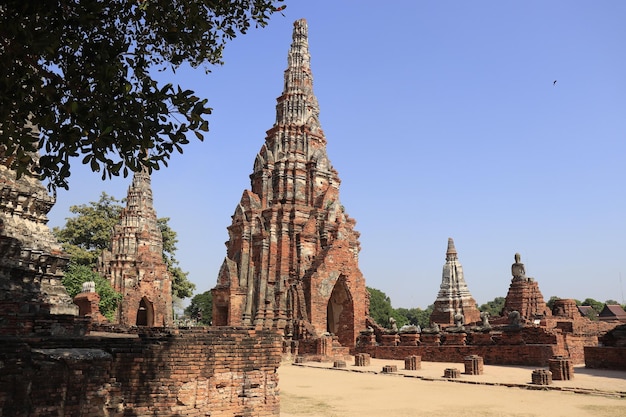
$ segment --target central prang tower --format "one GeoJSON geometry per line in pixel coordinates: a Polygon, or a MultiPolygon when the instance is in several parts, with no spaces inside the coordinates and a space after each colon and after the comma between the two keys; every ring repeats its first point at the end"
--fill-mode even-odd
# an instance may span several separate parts
{"type": "Polygon", "coordinates": [[[364,279],[358,267],[359,233],[354,230],[355,221],[348,216],[339,200],[339,176],[327,157],[325,136],[320,126],[318,102],[314,94],[308,46],[308,29],[306,20],[302,19],[295,22],[282,95],[277,99],[275,124],[267,133],[265,141],[255,160],[251,180],[251,190],[245,190],[232,218],[232,224],[228,229],[227,254],[219,273],[217,285],[214,289],[213,325],[250,326],[275,329],[297,339],[316,338],[327,332],[335,334],[342,346],[353,347],[359,331],[366,328],[366,315],[369,307],[364,279]]]}

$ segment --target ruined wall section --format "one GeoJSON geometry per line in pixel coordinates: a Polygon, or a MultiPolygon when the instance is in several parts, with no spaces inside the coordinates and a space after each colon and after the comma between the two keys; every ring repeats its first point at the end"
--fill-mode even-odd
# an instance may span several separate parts
{"type": "MultiPolygon", "coordinates": [[[[43,186],[37,179],[26,176],[16,179],[15,172],[0,164],[0,316],[8,318],[0,322],[0,334],[3,326],[12,326],[15,331],[15,320],[10,319],[20,316],[23,318],[49,314],[77,314],[78,309],[72,302],[61,282],[63,271],[69,259],[63,254],[60,246],[47,226],[47,215],[54,203],[54,198],[48,194],[43,186]]],[[[32,323],[23,323],[22,333],[32,332],[32,323]]]]}
{"type": "Polygon", "coordinates": [[[248,329],[216,328],[170,333],[143,334],[138,338],[112,338],[100,337],[4,340],[0,347],[0,360],[2,367],[0,374],[0,415],[17,417],[62,416],[115,416],[146,415],[231,417],[236,416],[279,417],[279,395],[277,370],[281,356],[281,340],[276,334],[248,329]]]}

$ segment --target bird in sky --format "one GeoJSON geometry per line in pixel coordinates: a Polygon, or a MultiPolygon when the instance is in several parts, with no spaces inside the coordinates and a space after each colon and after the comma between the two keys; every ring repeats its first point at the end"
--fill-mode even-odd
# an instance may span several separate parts
{"type": "Polygon", "coordinates": [[[557,82],[557,80],[554,80],[553,82],[553,86],[555,86],[557,82]]]}

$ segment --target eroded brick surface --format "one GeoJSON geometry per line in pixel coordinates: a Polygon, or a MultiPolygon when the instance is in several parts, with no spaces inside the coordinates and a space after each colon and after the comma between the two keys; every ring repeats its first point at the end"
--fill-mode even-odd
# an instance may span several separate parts
{"type": "Polygon", "coordinates": [[[127,194],[126,205],[121,214],[119,223],[115,226],[112,235],[111,251],[104,250],[98,261],[98,271],[109,280],[114,289],[122,294],[123,298],[118,309],[116,323],[126,326],[171,326],[173,322],[172,310],[171,279],[162,255],[163,242],[161,232],[157,223],[157,216],[154,210],[150,176],[145,169],[140,172],[135,173],[127,194]]]}
{"type": "Polygon", "coordinates": [[[253,325],[260,328],[276,329],[287,337],[299,340],[315,339],[328,332],[334,335],[341,346],[353,348],[358,332],[366,328],[365,320],[368,304],[365,281],[358,267],[359,233],[354,230],[355,221],[349,217],[339,199],[340,180],[327,155],[326,139],[319,122],[319,107],[313,91],[306,20],[294,22],[293,40],[289,53],[283,93],[277,100],[275,124],[268,132],[264,143],[254,162],[250,190],[245,190],[232,218],[227,245],[227,254],[218,276],[217,286],[213,290],[213,319],[215,325],[253,325]]]}
{"type": "Polygon", "coordinates": [[[277,369],[281,359],[281,338],[274,333],[244,329],[221,328],[161,333],[155,333],[137,338],[117,338],[95,337],[34,339],[4,338],[0,346],[0,415],[33,417],[59,415],[70,416],[127,416],[131,415],[204,416],[279,416],[279,397],[277,369]]]}

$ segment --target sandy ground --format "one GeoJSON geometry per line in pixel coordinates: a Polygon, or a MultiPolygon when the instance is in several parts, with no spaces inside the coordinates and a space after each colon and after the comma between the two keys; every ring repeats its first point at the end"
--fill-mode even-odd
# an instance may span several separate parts
{"type": "Polygon", "coordinates": [[[626,417],[626,372],[587,369],[583,366],[575,368],[574,378],[569,381],[555,381],[547,388],[530,384],[532,371],[539,367],[510,367],[485,365],[483,375],[461,375],[459,379],[449,380],[442,377],[445,368],[456,368],[463,372],[465,366],[461,363],[444,363],[422,362],[422,369],[415,371],[404,371],[404,362],[372,359],[371,367],[354,367],[354,361],[348,363],[346,369],[332,369],[332,363],[308,362],[296,365],[284,362],[279,369],[281,400],[281,417],[305,416],[310,417],[381,417],[427,416],[434,417],[452,416],[485,417],[507,416],[516,417],[548,416],[553,417],[626,417]],[[397,365],[398,374],[384,374],[380,372],[384,365],[397,365]]]}

